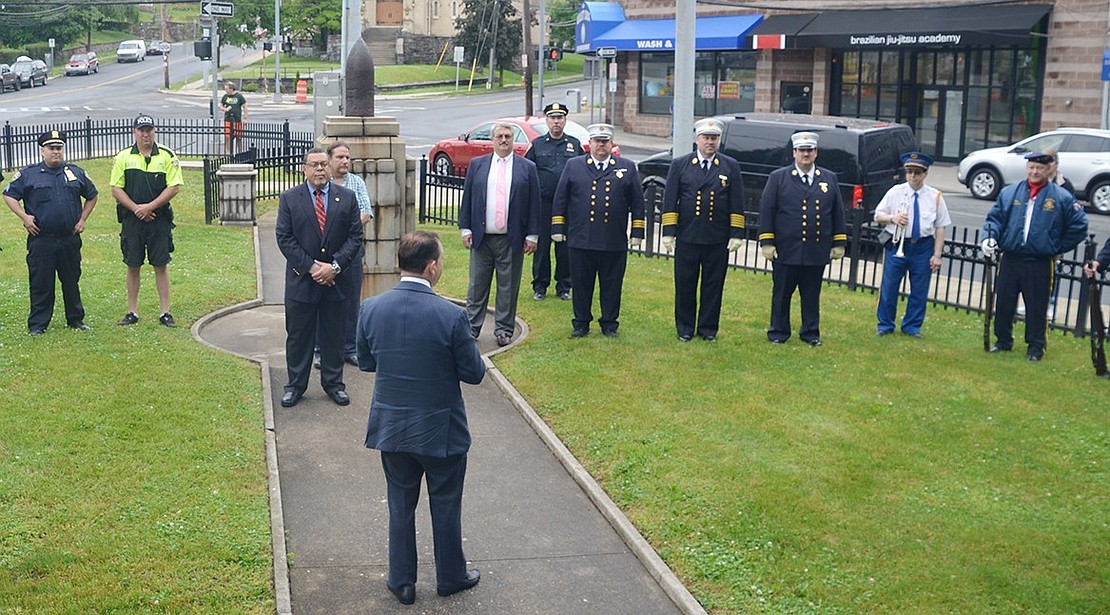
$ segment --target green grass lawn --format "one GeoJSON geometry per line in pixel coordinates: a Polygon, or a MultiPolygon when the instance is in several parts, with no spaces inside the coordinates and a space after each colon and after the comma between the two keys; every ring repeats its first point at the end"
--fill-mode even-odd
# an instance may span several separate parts
{"type": "MultiPolygon", "coordinates": [[[[922,341],[904,336],[874,337],[875,295],[826,286],[822,300],[822,348],[811,348],[794,339],[780,347],[765,341],[772,284],[769,275],[740,271],[728,274],[719,342],[678,343],[673,324],[672,263],[631,256],[623,294],[620,339],[610,340],[595,332],[581,340],[569,340],[571,311],[568,302],[521,299],[519,315],[529,323],[531,337],[495,361],[700,600],[712,613],[1110,613],[1110,531],[1107,526],[1110,434],[1106,411],[1110,382],[1093,377],[1087,342],[1052,333],[1046,361],[1031,365],[1021,351],[997,357],[981,351],[982,320],[977,316],[930,306],[922,341]]],[[[440,293],[464,298],[468,261],[452,227],[427,227],[440,232],[448,248],[440,293]]]]}
{"type": "MultiPolygon", "coordinates": [[[[570,304],[522,299],[520,309],[532,336],[495,361],[712,613],[1106,613],[1110,590],[1107,465],[1110,455],[1106,401],[1110,383],[1093,377],[1086,342],[1053,333],[1045,362],[1030,365],[1020,351],[999,357],[981,352],[981,318],[931,306],[922,339],[873,336],[875,295],[826,286],[823,298],[823,348],[765,342],[771,278],[759,273],[730,271],[719,342],[681,344],[674,338],[671,262],[630,256],[619,337],[570,340],[570,304]]],[[[250,229],[204,225],[200,175],[193,171],[177,204],[176,250],[171,270],[176,331],[156,326],[157,302],[150,268],[144,269],[138,326],[116,327],[127,305],[114,209],[107,189],[108,160],[85,163],[103,194],[84,237],[82,291],[92,332],[76,332],[62,327],[60,305],[48,335],[32,339],[26,333],[27,291],[21,227],[13,214],[0,215],[0,561],[0,611],[18,613],[120,612],[263,613],[274,609],[258,367],[196,343],[186,328],[201,315],[255,295],[250,229]]],[[[453,227],[438,226],[447,248],[442,294],[465,296],[467,258],[453,227]]]]}
{"type": "Polygon", "coordinates": [[[48,334],[30,339],[26,327],[28,303],[22,227],[14,214],[0,216],[0,451],[0,613],[103,613],[110,612],[273,613],[272,566],[260,383],[257,366],[196,343],[188,328],[200,315],[255,296],[251,238],[250,229],[203,225],[203,186],[198,172],[186,172],[186,186],[175,202],[175,258],[170,266],[173,312],[181,326],[173,331],[157,325],[158,309],[152,270],[144,266],[138,325],[125,328],[114,325],[127,309],[114,202],[108,184],[110,160],[82,162],[100,189],[100,201],[83,236],[82,295],[91,332],[67,330],[60,298],[48,334]]]}

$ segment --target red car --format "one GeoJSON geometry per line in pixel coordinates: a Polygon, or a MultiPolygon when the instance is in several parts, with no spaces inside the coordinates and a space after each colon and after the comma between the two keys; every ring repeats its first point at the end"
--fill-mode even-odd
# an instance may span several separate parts
{"type": "Polygon", "coordinates": [[[66,76],[81,74],[90,74],[97,73],[99,68],[98,58],[95,52],[90,52],[86,53],[79,53],[72,55],[67,64],[65,70],[66,76]]]}
{"type": "MultiPolygon", "coordinates": [[[[534,138],[548,133],[548,129],[545,118],[541,116],[530,116],[494,119],[482,123],[455,138],[441,140],[434,145],[428,155],[435,173],[443,175],[457,173],[464,176],[471,159],[494,152],[491,138],[493,127],[499,123],[508,123],[514,126],[513,148],[515,153],[523,155],[527,152],[534,138]]],[[[579,139],[585,151],[589,152],[588,132],[585,127],[568,119],[565,129],[566,133],[579,139]]],[[[619,146],[614,145],[612,153],[615,157],[620,155],[619,146]]]]}

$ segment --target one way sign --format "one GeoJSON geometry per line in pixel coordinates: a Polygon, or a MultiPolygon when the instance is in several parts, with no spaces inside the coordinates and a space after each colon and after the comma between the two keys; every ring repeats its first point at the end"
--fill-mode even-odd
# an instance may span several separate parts
{"type": "Polygon", "coordinates": [[[234,5],[230,2],[223,2],[205,1],[201,3],[201,11],[202,15],[220,17],[231,17],[234,13],[234,5]]]}

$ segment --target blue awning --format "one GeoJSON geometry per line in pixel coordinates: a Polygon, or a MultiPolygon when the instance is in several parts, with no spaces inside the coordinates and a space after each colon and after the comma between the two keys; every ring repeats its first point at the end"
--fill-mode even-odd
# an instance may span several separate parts
{"type": "MultiPolygon", "coordinates": [[[[628,20],[589,41],[589,50],[594,51],[603,47],[613,47],[620,51],[674,51],[676,24],[674,19],[652,19],[650,20],[628,20]]],[[[696,19],[696,51],[745,49],[744,37],[763,20],[762,15],[736,15],[732,16],[701,17],[696,19]]]]}
{"type": "Polygon", "coordinates": [[[581,53],[590,51],[590,41],[616,27],[626,20],[622,6],[615,2],[582,2],[576,18],[575,39],[575,51],[581,53]]]}

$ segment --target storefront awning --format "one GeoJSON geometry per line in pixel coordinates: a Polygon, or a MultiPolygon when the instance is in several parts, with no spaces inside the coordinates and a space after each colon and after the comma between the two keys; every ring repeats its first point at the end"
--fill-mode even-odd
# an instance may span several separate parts
{"type": "MultiPolygon", "coordinates": [[[[590,41],[590,50],[606,47],[612,47],[619,51],[674,51],[676,26],[674,19],[654,19],[652,20],[628,20],[590,41]]],[[[736,15],[732,16],[700,17],[696,21],[696,51],[745,49],[744,38],[750,30],[760,23],[762,15],[736,15]]]]}
{"type": "Polygon", "coordinates": [[[626,18],[623,9],[619,3],[613,2],[583,2],[580,7],[576,19],[575,40],[575,51],[579,53],[591,51],[590,41],[599,36],[625,22],[626,18]]]}
{"type": "Polygon", "coordinates": [[[758,26],[749,33],[750,44],[746,46],[755,49],[785,49],[791,47],[793,38],[800,31],[817,17],[818,13],[809,13],[805,14],[773,15],[764,19],[758,26]]]}
{"type": "Polygon", "coordinates": [[[880,48],[893,49],[909,47],[1019,45],[1027,44],[1033,29],[1053,8],[1047,4],[1030,5],[984,6],[967,6],[940,8],[852,11],[831,11],[820,13],[797,33],[792,47],[805,48],[880,48]]]}

